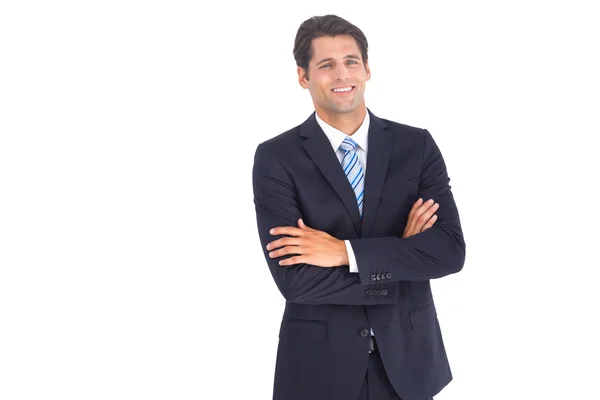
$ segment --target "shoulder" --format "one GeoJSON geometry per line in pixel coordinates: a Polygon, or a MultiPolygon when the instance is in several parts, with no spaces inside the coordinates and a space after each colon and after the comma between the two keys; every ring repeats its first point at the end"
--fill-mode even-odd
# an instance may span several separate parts
{"type": "Polygon", "coordinates": [[[386,131],[392,134],[393,137],[398,139],[404,143],[413,143],[417,146],[429,146],[429,144],[434,143],[434,141],[432,136],[427,129],[397,122],[389,119],[377,117],[370,114],[375,118],[375,123],[385,127],[386,131]]]}
{"type": "Polygon", "coordinates": [[[275,151],[283,151],[291,145],[296,142],[300,142],[299,137],[300,125],[292,128],[271,138],[260,143],[258,147],[275,151]]]}
{"type": "Polygon", "coordinates": [[[431,151],[438,152],[440,151],[432,135],[427,129],[400,123],[386,119],[380,118],[378,119],[386,125],[386,130],[399,139],[401,142],[414,144],[417,148],[421,148],[424,153],[431,151]]]}
{"type": "Polygon", "coordinates": [[[422,139],[424,134],[426,130],[422,128],[409,125],[393,121],[388,119],[380,118],[381,121],[387,126],[387,130],[393,134],[406,136],[417,139],[422,139]]]}
{"type": "Polygon", "coordinates": [[[299,134],[301,126],[301,124],[262,142],[257,145],[255,153],[255,164],[280,164],[284,160],[290,157],[301,145],[302,140],[299,134]]]}

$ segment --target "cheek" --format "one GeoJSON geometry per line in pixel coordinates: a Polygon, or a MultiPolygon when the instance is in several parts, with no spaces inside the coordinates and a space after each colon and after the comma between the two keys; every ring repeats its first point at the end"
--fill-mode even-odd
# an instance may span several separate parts
{"type": "Polygon", "coordinates": [[[328,89],[330,86],[329,80],[321,78],[314,82],[316,87],[318,87],[318,90],[324,93],[328,92],[328,89]]]}
{"type": "Polygon", "coordinates": [[[328,87],[326,86],[320,86],[319,88],[319,92],[320,92],[322,96],[327,96],[329,93],[328,87]]]}

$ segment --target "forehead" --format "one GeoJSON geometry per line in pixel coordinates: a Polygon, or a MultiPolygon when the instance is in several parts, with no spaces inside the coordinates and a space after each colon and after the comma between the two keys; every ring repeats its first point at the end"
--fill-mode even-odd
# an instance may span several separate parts
{"type": "Polygon", "coordinates": [[[337,58],[341,59],[347,55],[352,54],[362,58],[360,50],[354,38],[349,35],[341,35],[333,37],[326,36],[313,39],[312,44],[313,56],[310,62],[315,63],[324,58],[337,58]]]}

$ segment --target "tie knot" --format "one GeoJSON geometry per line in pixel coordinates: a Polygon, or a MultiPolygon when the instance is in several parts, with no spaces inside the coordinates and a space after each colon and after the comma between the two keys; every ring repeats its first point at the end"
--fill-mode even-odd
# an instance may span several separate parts
{"type": "Polygon", "coordinates": [[[347,152],[351,150],[355,150],[357,146],[357,143],[353,140],[350,138],[348,137],[344,139],[344,140],[340,146],[341,149],[345,152],[347,152]]]}

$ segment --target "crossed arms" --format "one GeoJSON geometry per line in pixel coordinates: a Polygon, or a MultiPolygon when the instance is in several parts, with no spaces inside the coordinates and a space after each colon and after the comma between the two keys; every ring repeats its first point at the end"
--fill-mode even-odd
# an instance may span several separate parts
{"type": "Polygon", "coordinates": [[[337,304],[360,305],[393,304],[397,301],[398,281],[421,281],[437,278],[460,271],[464,263],[465,249],[458,213],[451,193],[445,165],[441,153],[428,131],[423,130],[424,145],[423,164],[419,185],[419,200],[412,206],[402,238],[392,237],[351,239],[350,243],[355,255],[359,270],[358,274],[350,273],[347,268],[348,258],[344,241],[333,237],[325,232],[309,228],[302,222],[293,184],[280,162],[275,155],[265,150],[264,143],[258,146],[254,159],[253,178],[254,197],[259,235],[263,250],[272,275],[282,295],[290,302],[309,304],[337,304]],[[368,289],[375,286],[387,295],[373,295],[374,291],[368,289]],[[386,280],[374,282],[373,276],[386,274],[386,280]],[[435,202],[422,202],[426,199],[435,202]]]}

